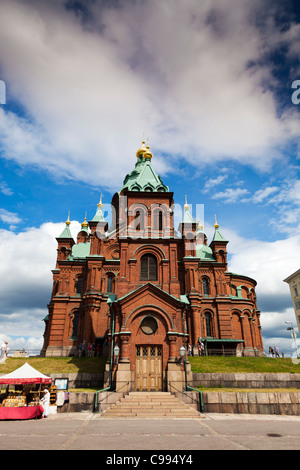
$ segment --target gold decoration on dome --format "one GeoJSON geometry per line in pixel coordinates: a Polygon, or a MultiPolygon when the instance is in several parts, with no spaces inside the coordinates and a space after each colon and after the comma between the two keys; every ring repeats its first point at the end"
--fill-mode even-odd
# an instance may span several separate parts
{"type": "Polygon", "coordinates": [[[153,155],[151,151],[150,152],[149,139],[147,139],[147,145],[146,150],[143,156],[145,160],[146,158],[151,159],[152,159],[153,155]]]}
{"type": "Polygon", "coordinates": [[[88,227],[89,225],[87,221],[86,213],[85,212],[85,217],[84,221],[81,225],[81,227],[88,227]]]}
{"type": "Polygon", "coordinates": [[[200,224],[200,219],[198,216],[198,227],[197,228],[201,230],[203,229],[203,225],[200,224]]]}
{"type": "Polygon", "coordinates": [[[184,209],[185,211],[189,210],[189,206],[187,202],[187,197],[185,194],[185,202],[184,209]]]}
{"type": "Polygon", "coordinates": [[[70,210],[68,213],[68,218],[66,222],[65,221],[66,225],[70,225],[71,224],[70,219],[70,210]]]}
{"type": "Polygon", "coordinates": [[[97,206],[97,207],[102,208],[103,207],[102,200],[102,192],[100,195],[100,200],[97,206]]]}
{"type": "Polygon", "coordinates": [[[146,152],[145,141],[144,137],[143,136],[142,144],[141,148],[138,149],[136,153],[137,158],[138,158],[146,152]]]}
{"type": "Polygon", "coordinates": [[[219,228],[219,226],[217,222],[216,215],[215,216],[215,222],[214,227],[215,229],[219,228]]]}

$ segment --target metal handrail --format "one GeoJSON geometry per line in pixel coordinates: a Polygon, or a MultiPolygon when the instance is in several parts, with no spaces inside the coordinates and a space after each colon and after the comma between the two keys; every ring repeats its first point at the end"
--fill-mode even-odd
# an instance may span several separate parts
{"type": "Polygon", "coordinates": [[[95,393],[94,408],[94,412],[97,412],[97,405],[101,404],[103,400],[107,399],[108,397],[109,396],[114,393],[119,392],[123,387],[127,386],[130,382],[128,381],[119,388],[120,389],[111,390],[111,387],[107,387],[101,390],[96,391],[95,393]],[[97,402],[97,398],[99,393],[106,391],[110,390],[112,392],[104,398],[99,402],[97,402]]]}
{"type": "MultiPolygon", "coordinates": [[[[191,390],[195,391],[199,393],[200,400],[200,412],[203,412],[204,406],[203,393],[201,390],[197,389],[194,388],[187,385],[187,389],[188,388],[191,390]]],[[[168,381],[169,386],[176,390],[176,391],[180,393],[184,393],[188,391],[183,389],[181,390],[177,388],[169,382],[168,381]]],[[[194,401],[195,401],[193,398],[191,399],[194,401]]]]}

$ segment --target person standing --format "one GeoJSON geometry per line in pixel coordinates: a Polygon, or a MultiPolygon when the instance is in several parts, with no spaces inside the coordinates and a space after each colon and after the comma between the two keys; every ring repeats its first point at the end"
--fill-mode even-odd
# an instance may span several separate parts
{"type": "Polygon", "coordinates": [[[42,399],[42,405],[44,409],[43,416],[44,417],[46,418],[49,414],[50,402],[50,391],[49,393],[48,389],[44,389],[44,395],[42,399]]]}

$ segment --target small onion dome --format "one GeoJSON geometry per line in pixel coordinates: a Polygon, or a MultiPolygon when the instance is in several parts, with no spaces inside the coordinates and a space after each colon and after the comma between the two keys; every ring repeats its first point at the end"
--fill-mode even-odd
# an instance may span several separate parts
{"type": "Polygon", "coordinates": [[[86,216],[84,220],[84,221],[81,225],[82,228],[86,227],[90,226],[89,225],[87,221],[86,216]]]}
{"type": "Polygon", "coordinates": [[[145,140],[143,140],[142,143],[142,147],[137,150],[136,155],[138,159],[141,155],[142,157],[146,151],[145,142],[145,140]]]}
{"type": "Polygon", "coordinates": [[[144,159],[149,159],[151,160],[153,156],[152,151],[151,153],[149,145],[147,145],[146,150],[143,156],[144,156],[144,159]]]}

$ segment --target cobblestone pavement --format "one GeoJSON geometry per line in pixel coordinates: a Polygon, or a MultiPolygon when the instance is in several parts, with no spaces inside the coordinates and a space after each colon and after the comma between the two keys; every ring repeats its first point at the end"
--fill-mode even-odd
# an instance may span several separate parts
{"type": "Polygon", "coordinates": [[[256,415],[202,414],[201,418],[185,419],[104,419],[98,413],[82,412],[80,413],[63,413],[50,416],[46,419],[33,420],[5,421],[0,421],[0,450],[77,450],[134,451],[145,450],[159,452],[159,450],[176,451],[219,450],[300,450],[300,416],[256,415]]]}

